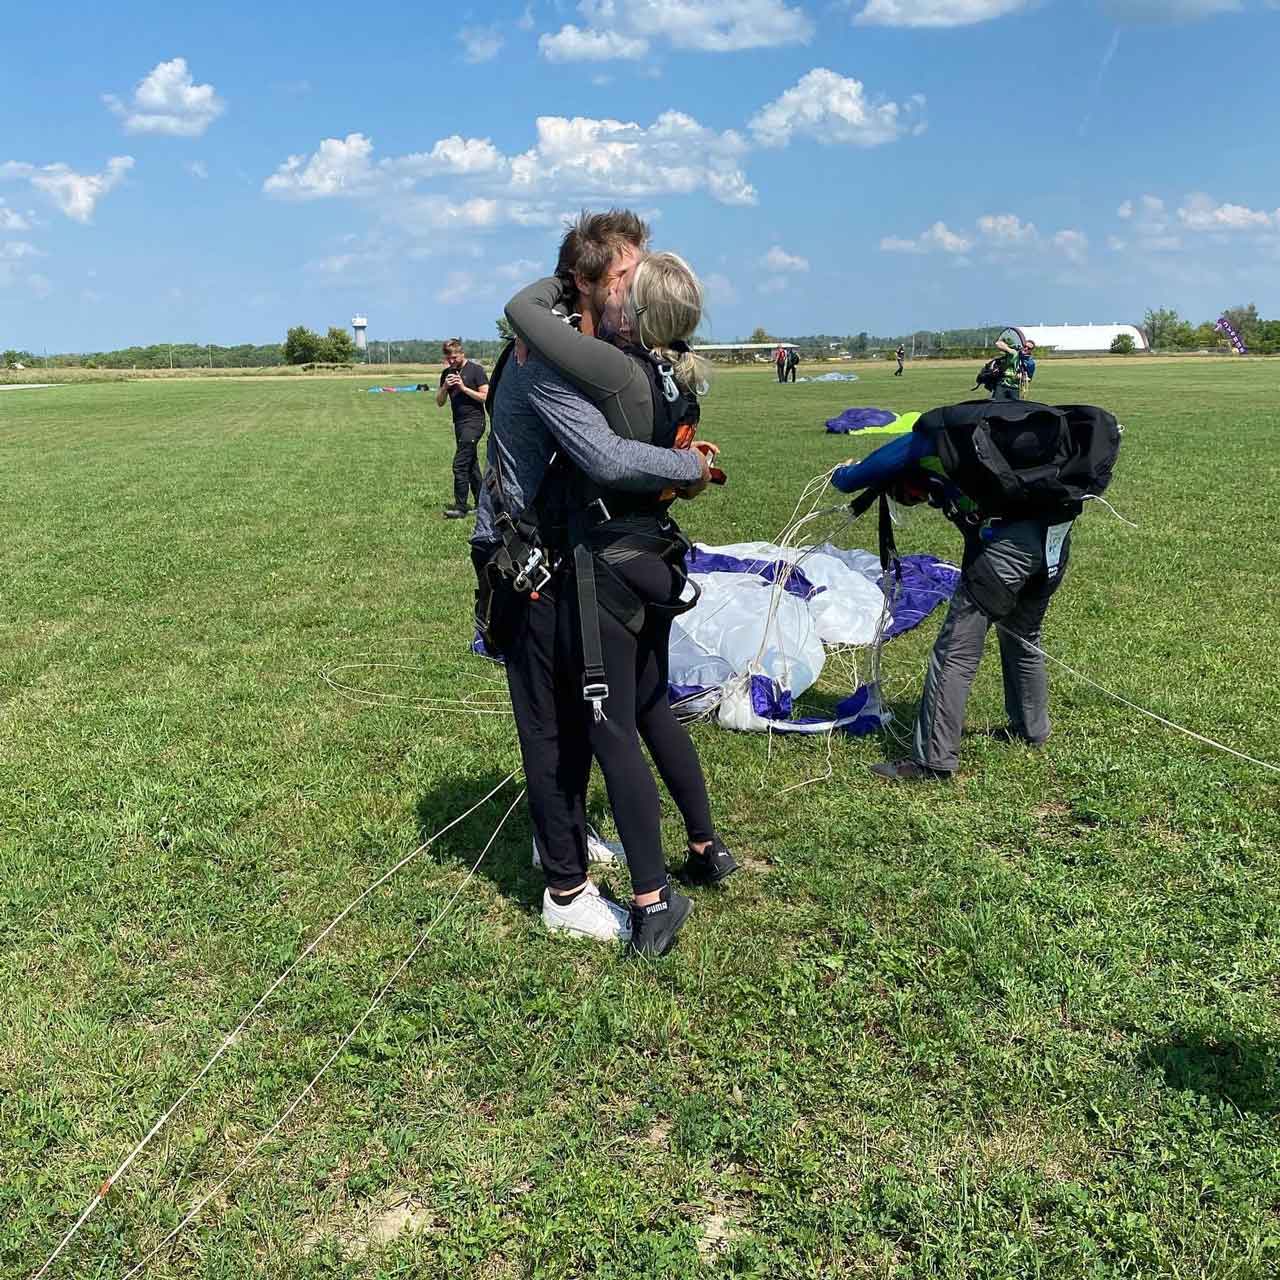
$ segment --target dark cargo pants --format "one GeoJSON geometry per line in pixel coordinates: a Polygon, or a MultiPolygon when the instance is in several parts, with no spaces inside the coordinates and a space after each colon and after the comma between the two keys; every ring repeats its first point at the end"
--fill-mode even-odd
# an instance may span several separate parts
{"type": "Polygon", "coordinates": [[[1022,643],[1040,644],[1042,625],[1050,600],[1063,578],[1069,556],[1070,524],[1049,525],[1042,521],[1023,520],[993,526],[989,540],[968,535],[961,581],[930,658],[914,735],[913,756],[918,764],[949,773],[957,768],[966,705],[991,625],[998,624],[1006,712],[1011,732],[1030,741],[1043,742],[1050,734],[1045,658],[1022,643]]]}
{"type": "Polygon", "coordinates": [[[455,427],[455,437],[456,447],[452,467],[454,490],[454,507],[459,510],[468,510],[468,497],[478,506],[482,480],[482,474],[477,455],[479,443],[484,431],[484,424],[482,420],[478,426],[455,427]]]}

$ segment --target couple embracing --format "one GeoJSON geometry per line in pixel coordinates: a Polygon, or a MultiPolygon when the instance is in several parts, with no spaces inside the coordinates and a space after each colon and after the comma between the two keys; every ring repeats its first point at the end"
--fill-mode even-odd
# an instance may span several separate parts
{"type": "Polygon", "coordinates": [[[633,212],[613,210],[577,218],[562,240],[555,274],[524,289],[505,308],[516,337],[491,375],[489,462],[471,546],[479,584],[477,620],[487,645],[503,655],[524,765],[537,860],[546,877],[542,917],[550,930],[623,943],[640,955],[666,955],[690,915],[693,900],[670,885],[662,843],[659,794],[644,746],[684,819],[688,844],[679,877],[686,886],[716,886],[738,867],[714,826],[702,769],[688,732],[676,719],[667,696],[671,621],[697,598],[683,566],[688,544],[668,512],[676,498],[694,498],[716,479],[716,446],[694,440],[705,370],[687,344],[702,318],[702,289],[690,267],[674,253],[648,253],[648,228],[633,212]],[[622,848],[604,846],[586,826],[586,793],[593,758],[602,770],[622,848]],[[625,856],[635,898],[627,909],[602,895],[587,875],[589,860],[613,858],[625,856]]]}

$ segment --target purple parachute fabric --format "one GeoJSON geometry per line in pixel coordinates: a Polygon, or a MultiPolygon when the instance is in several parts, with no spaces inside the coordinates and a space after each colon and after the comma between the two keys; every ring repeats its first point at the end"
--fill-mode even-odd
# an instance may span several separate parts
{"type": "Polygon", "coordinates": [[[854,407],[845,410],[836,417],[827,421],[826,430],[830,433],[850,433],[872,427],[888,426],[897,420],[899,414],[887,410],[871,407],[854,407]]]}
{"type": "Polygon", "coordinates": [[[695,545],[686,556],[686,566],[689,573],[707,574],[717,572],[753,574],[772,584],[778,580],[779,575],[788,575],[784,589],[788,593],[794,595],[803,600],[809,600],[827,589],[816,585],[801,572],[784,561],[750,561],[733,556],[709,552],[695,545]]]}
{"type": "Polygon", "coordinates": [[[942,603],[952,597],[959,583],[960,569],[925,555],[901,556],[901,585],[888,580],[888,575],[881,577],[880,586],[890,598],[893,621],[883,637],[886,641],[917,627],[942,603]]]}

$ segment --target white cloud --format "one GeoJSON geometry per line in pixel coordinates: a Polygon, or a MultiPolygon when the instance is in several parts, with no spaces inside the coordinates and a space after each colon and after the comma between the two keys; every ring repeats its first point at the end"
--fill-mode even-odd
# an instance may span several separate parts
{"type": "Polygon", "coordinates": [[[527,4],[521,16],[517,21],[516,24],[519,29],[526,31],[532,30],[536,24],[536,20],[533,12],[533,8],[532,4],[527,4]]]}
{"type": "Polygon", "coordinates": [[[495,277],[506,282],[517,283],[525,283],[535,280],[548,273],[540,264],[528,259],[520,259],[513,262],[501,265],[494,272],[495,277]]]}
{"type": "Polygon", "coordinates": [[[461,39],[465,52],[465,59],[468,63],[477,64],[489,61],[496,57],[504,43],[503,36],[494,28],[464,28],[461,34],[461,39]]]}
{"type": "Polygon", "coordinates": [[[0,198],[0,232],[20,232],[30,230],[30,222],[15,211],[7,207],[5,202],[0,198]]]}
{"type": "Polygon", "coordinates": [[[1267,229],[1280,226],[1280,209],[1271,213],[1232,203],[1215,204],[1213,198],[1203,193],[1191,194],[1177,211],[1178,220],[1189,230],[1198,231],[1229,232],[1267,229]]]}
{"type": "Polygon", "coordinates": [[[943,221],[937,221],[917,238],[913,240],[890,236],[880,240],[881,251],[888,252],[921,254],[937,251],[953,254],[963,254],[973,247],[973,240],[953,231],[943,221]]]}
{"type": "Polygon", "coordinates": [[[1132,200],[1125,200],[1117,210],[1117,216],[1124,220],[1131,219],[1134,213],[1134,206],[1132,200]]]}
{"type": "MultiPolygon", "coordinates": [[[[758,143],[767,147],[788,145],[793,136],[807,136],[827,145],[842,144],[870,147],[893,141],[908,131],[910,118],[923,111],[924,97],[914,94],[904,107],[895,102],[872,102],[867,98],[863,83],[824,68],[814,68],[773,102],[766,105],[750,121],[750,128],[758,143]]],[[[917,123],[914,132],[924,127],[917,123]]]]}
{"type": "Polygon", "coordinates": [[[948,253],[965,253],[972,247],[972,240],[954,232],[942,221],[938,221],[920,237],[921,243],[927,248],[936,248],[948,253]]]}
{"type": "Polygon", "coordinates": [[[609,119],[538,117],[536,146],[511,161],[511,190],[518,194],[557,194],[578,199],[596,196],[616,199],[706,191],[719,202],[732,205],[756,204],[756,193],[739,166],[739,158],[746,148],[745,140],[732,131],[717,134],[683,113],[668,110],[649,126],[609,119]]]}
{"type": "Polygon", "coordinates": [[[789,279],[785,276],[773,276],[760,283],[757,287],[758,292],[764,295],[774,295],[786,291],[789,286],[789,279]]]}
{"type": "Polygon", "coordinates": [[[675,50],[720,53],[807,43],[814,36],[814,23],[801,8],[790,6],[783,0],[580,0],[576,9],[587,25],[566,24],[558,33],[540,36],[539,47],[544,57],[554,62],[643,58],[656,42],[675,50]]]}
{"type": "Polygon", "coordinates": [[[1223,14],[1240,13],[1243,7],[1239,0],[1104,0],[1103,7],[1105,12],[1118,21],[1154,23],[1190,21],[1223,14]]]}
{"type": "Polygon", "coordinates": [[[25,179],[36,189],[47,195],[68,218],[88,224],[99,200],[122,183],[135,162],[129,155],[110,158],[104,171],[97,174],[80,174],[61,162],[40,167],[28,163],[11,161],[0,165],[0,179],[25,179]]]}
{"type": "Polygon", "coordinates": [[[1128,246],[1128,242],[1121,238],[1114,235],[1110,235],[1107,240],[1108,248],[1115,252],[1122,252],[1126,250],[1128,246]]]}
{"type": "Polygon", "coordinates": [[[1029,10],[1034,0],[869,0],[853,21],[858,24],[918,28],[945,28],[971,25],[1029,10]]]}
{"type": "Polygon", "coordinates": [[[415,179],[444,175],[463,176],[486,175],[500,172],[506,168],[508,162],[489,139],[465,138],[456,134],[437,141],[429,152],[417,153],[382,161],[380,168],[415,179]]]}
{"type": "Polygon", "coordinates": [[[888,252],[914,254],[920,254],[926,251],[918,241],[894,236],[887,236],[880,239],[879,246],[882,252],[888,252]]]}
{"type": "Polygon", "coordinates": [[[0,243],[0,259],[9,262],[19,261],[28,258],[46,256],[33,245],[27,242],[17,241],[10,242],[0,243]]]}
{"type": "Polygon", "coordinates": [[[1046,241],[1034,224],[1012,213],[982,215],[977,219],[974,234],[953,230],[944,221],[938,221],[915,239],[887,236],[880,241],[880,249],[884,252],[922,255],[936,251],[951,255],[956,265],[970,266],[967,255],[976,245],[984,244],[992,251],[1007,255],[1012,252],[1050,247],[1077,264],[1083,262],[1087,254],[1088,240],[1084,232],[1073,229],[1061,229],[1046,241]]]}
{"type": "Polygon", "coordinates": [[[1087,258],[1088,244],[1087,234],[1075,229],[1063,229],[1054,234],[1052,241],[1053,246],[1071,262],[1077,264],[1083,264],[1087,258]]]}
{"type": "Polygon", "coordinates": [[[361,132],[323,140],[312,156],[292,155],[265,182],[262,189],[270,196],[299,200],[370,196],[394,188],[405,194],[419,181],[437,176],[479,179],[484,192],[460,202],[433,198],[400,199],[403,209],[425,211],[439,225],[452,225],[454,208],[464,208],[464,220],[472,226],[507,220],[542,226],[549,217],[538,201],[549,196],[625,198],[706,190],[724,204],[754,204],[756,194],[737,163],[747,144],[733,132],[715,133],[682,113],[666,112],[650,126],[605,119],[542,117],[536,121],[537,139],[533,148],[509,161],[488,139],[465,139],[458,135],[437,141],[429,151],[374,162],[373,141],[361,132]]]}
{"type": "Polygon", "coordinates": [[[374,182],[374,169],[370,162],[373,146],[372,140],[357,131],[343,139],[325,138],[311,157],[292,155],[264,183],[263,189],[267,194],[284,198],[303,200],[339,196],[354,196],[367,193],[374,182]]]}
{"type": "Polygon", "coordinates": [[[1008,244],[1019,244],[1034,243],[1038,237],[1038,231],[1033,223],[1021,221],[1015,214],[984,215],[978,219],[978,228],[985,237],[997,243],[1008,244]]]}
{"type": "Polygon", "coordinates": [[[730,279],[721,273],[711,273],[703,278],[703,283],[707,300],[714,305],[733,306],[738,300],[738,293],[730,279]]]}
{"type": "Polygon", "coordinates": [[[202,162],[196,161],[189,163],[186,167],[188,172],[194,177],[200,180],[207,180],[209,176],[207,166],[202,162]]]}
{"type": "Polygon", "coordinates": [[[388,207],[387,219],[414,236],[434,236],[437,232],[484,230],[506,225],[529,227],[548,227],[560,225],[565,217],[562,211],[550,205],[479,196],[456,200],[445,196],[421,195],[402,200],[388,207]]]}
{"type": "Polygon", "coordinates": [[[441,303],[450,304],[461,302],[477,293],[477,281],[471,273],[456,271],[449,274],[444,284],[435,295],[436,300],[441,303]]]}
{"type": "Polygon", "coordinates": [[[649,44],[646,39],[626,36],[614,31],[597,31],[580,28],[573,24],[567,24],[555,35],[545,33],[539,37],[539,49],[543,57],[549,61],[558,63],[579,61],[638,60],[648,54],[649,44]]]}
{"type": "Polygon", "coordinates": [[[106,94],[102,99],[114,113],[123,119],[125,132],[190,137],[201,136],[227,107],[211,84],[195,85],[185,58],[179,57],[159,64],[137,84],[131,104],[124,104],[116,95],[106,94]]]}
{"type": "Polygon", "coordinates": [[[775,245],[761,259],[760,264],[769,271],[781,273],[806,272],[810,270],[810,263],[806,258],[789,253],[780,246],[775,245]]]}

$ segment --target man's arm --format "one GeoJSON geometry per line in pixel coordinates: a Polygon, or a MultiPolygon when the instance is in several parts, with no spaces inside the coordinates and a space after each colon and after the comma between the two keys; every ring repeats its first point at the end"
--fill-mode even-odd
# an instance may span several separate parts
{"type": "Polygon", "coordinates": [[[459,389],[466,396],[483,404],[486,400],[490,383],[486,381],[476,388],[472,388],[464,382],[460,384],[459,389]]]}
{"type": "Polygon", "coordinates": [[[668,488],[694,485],[703,479],[704,464],[697,451],[668,449],[618,436],[609,427],[602,413],[555,371],[545,365],[529,388],[529,403],[573,463],[597,483],[609,488],[633,492],[660,492],[668,488]]]}
{"type": "Polygon", "coordinates": [[[441,374],[441,382],[436,397],[436,401],[437,407],[443,407],[448,399],[448,390],[445,381],[449,371],[447,370],[441,374]]]}
{"type": "Polygon", "coordinates": [[[1016,356],[1019,354],[1017,350],[1006,343],[1002,336],[996,340],[995,345],[996,349],[1010,356],[1016,356]]]}

